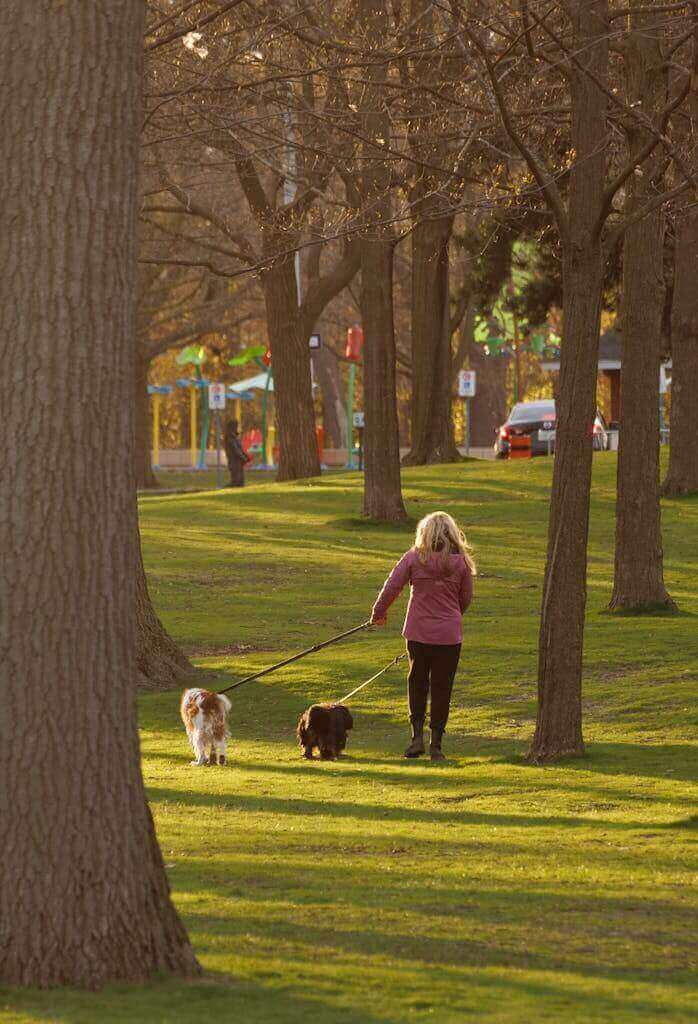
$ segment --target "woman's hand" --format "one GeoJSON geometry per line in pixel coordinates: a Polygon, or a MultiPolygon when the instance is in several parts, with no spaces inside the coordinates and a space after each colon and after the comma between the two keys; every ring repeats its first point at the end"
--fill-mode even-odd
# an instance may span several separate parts
{"type": "Polygon", "coordinates": [[[387,615],[380,618],[375,617],[372,613],[370,625],[385,626],[387,622],[387,615]]]}

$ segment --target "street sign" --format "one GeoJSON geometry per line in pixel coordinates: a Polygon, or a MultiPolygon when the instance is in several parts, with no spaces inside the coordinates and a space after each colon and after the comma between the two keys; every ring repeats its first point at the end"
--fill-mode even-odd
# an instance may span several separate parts
{"type": "Polygon", "coordinates": [[[226,385],[223,383],[211,383],[208,387],[209,410],[224,410],[226,406],[226,385]]]}
{"type": "Polygon", "coordinates": [[[460,370],[458,374],[458,382],[457,389],[458,397],[463,398],[471,398],[475,396],[476,392],[476,371],[470,370],[460,370]]]}
{"type": "Polygon", "coordinates": [[[659,394],[663,395],[667,393],[671,385],[672,372],[670,368],[667,373],[667,368],[663,363],[660,368],[659,394]]]}
{"type": "Polygon", "coordinates": [[[364,411],[357,411],[353,413],[353,426],[358,429],[363,429],[365,425],[364,416],[364,411]]]}
{"type": "Polygon", "coordinates": [[[311,334],[309,341],[309,346],[310,350],[317,350],[321,348],[321,334],[311,334]]]}

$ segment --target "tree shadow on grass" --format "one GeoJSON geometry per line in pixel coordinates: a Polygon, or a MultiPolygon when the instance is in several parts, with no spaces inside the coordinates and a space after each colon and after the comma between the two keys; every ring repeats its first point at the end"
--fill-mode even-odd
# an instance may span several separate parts
{"type": "Polygon", "coordinates": [[[188,982],[155,980],[148,986],[109,985],[95,993],[69,989],[50,993],[0,988],[1,1008],[31,1015],[33,1020],[61,1024],[111,1024],[199,1024],[206,1020],[238,1021],[244,1024],[300,1024],[311,1020],[316,1024],[385,1024],[390,1018],[375,1016],[362,1005],[347,1008],[324,998],[321,990],[301,994],[292,990],[287,975],[259,968],[258,981],[231,977],[221,972],[208,972],[200,979],[188,982]]]}
{"type": "MultiPolygon", "coordinates": [[[[202,915],[187,915],[188,924],[195,931],[210,934],[212,926],[235,941],[241,937],[293,946],[295,957],[306,957],[310,964],[319,949],[353,960],[371,951],[398,963],[423,971],[447,968],[506,968],[515,971],[561,971],[595,979],[650,983],[671,978],[674,984],[689,986],[694,980],[690,963],[667,966],[645,961],[640,943],[633,960],[625,942],[616,949],[617,960],[613,962],[598,957],[596,949],[587,947],[585,956],[572,948],[567,951],[551,937],[547,939],[548,951],[536,950],[533,943],[526,943],[524,933],[531,920],[530,896],[513,891],[511,901],[528,900],[527,912],[513,922],[509,933],[487,931],[494,918],[480,919],[481,935],[449,937],[447,920],[443,920],[444,934],[435,934],[431,931],[400,931],[393,923],[382,925],[374,915],[367,918],[372,926],[364,929],[348,927],[341,921],[341,905],[334,910],[335,921],[325,922],[317,911],[312,928],[299,934],[298,923],[291,917],[270,919],[247,911],[238,917],[214,918],[202,915]]],[[[581,939],[586,924],[594,928],[589,935],[590,947],[595,937],[603,940],[602,932],[612,918],[623,931],[626,939],[633,937],[638,906],[621,908],[615,900],[611,911],[602,899],[597,907],[589,903],[573,912],[579,915],[572,926],[568,920],[566,926],[581,939]],[[627,920],[619,916],[628,912],[627,920]]],[[[651,941],[652,921],[645,919],[641,939],[651,941]]],[[[672,913],[678,909],[672,904],[664,913],[672,913]]],[[[457,912],[446,916],[454,921],[459,917],[457,912]]],[[[554,913],[555,903],[551,900],[548,909],[554,913]]],[[[512,913],[510,909],[505,920],[511,920],[512,913]]],[[[691,955],[687,946],[686,959],[691,955]]]]}
{"type": "Polygon", "coordinates": [[[579,829],[600,828],[619,833],[659,827],[653,822],[621,821],[560,814],[533,815],[527,814],[500,814],[470,809],[467,805],[453,810],[343,801],[331,802],[324,796],[314,801],[305,797],[284,797],[237,793],[233,794],[190,792],[162,786],[147,786],[150,801],[164,801],[192,807],[210,807],[240,815],[252,813],[301,818],[310,822],[325,818],[354,819],[368,821],[453,824],[479,827],[525,829],[560,828],[579,829]]]}

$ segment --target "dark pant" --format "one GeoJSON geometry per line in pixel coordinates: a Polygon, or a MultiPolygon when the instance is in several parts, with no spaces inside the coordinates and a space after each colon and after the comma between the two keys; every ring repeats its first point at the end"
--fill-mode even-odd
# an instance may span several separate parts
{"type": "Polygon", "coordinates": [[[426,716],[427,698],[431,689],[430,724],[431,730],[444,731],[448,719],[452,689],[461,651],[461,644],[449,645],[426,644],[414,641],[407,641],[407,647],[409,663],[408,684],[408,702],[411,725],[423,725],[426,716]]]}

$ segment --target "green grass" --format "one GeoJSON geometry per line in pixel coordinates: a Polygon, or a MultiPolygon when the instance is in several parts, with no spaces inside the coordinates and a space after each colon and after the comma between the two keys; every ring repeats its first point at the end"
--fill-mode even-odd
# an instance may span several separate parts
{"type": "MultiPolygon", "coordinates": [[[[585,760],[539,770],[521,760],[534,723],[537,626],[551,467],[549,459],[508,464],[476,462],[408,471],[404,482],[409,513],[415,519],[433,508],[447,508],[464,523],[483,571],[466,621],[463,654],[446,742],[447,766],[405,762],[404,670],[392,670],[352,701],[356,724],[344,762],[303,764],[294,745],[295,717],[312,701],[340,696],[399,652],[403,602],[387,628],[322,652],[233,694],[231,765],[225,769],[192,769],[174,693],[141,698],[144,771],[175,899],[207,974],[197,983],[162,981],[148,988],[119,986],[94,994],[0,992],[0,1022],[187,1024],[211,1019],[259,1024],[374,1024],[416,1022],[510,1024],[529,1022],[687,1022],[696,1020],[696,870],[698,847],[696,724],[698,604],[698,501],[665,502],[663,515],[666,580],[680,615],[623,618],[605,613],[612,581],[614,454],[595,458],[585,669],[585,760]]],[[[252,486],[243,491],[143,498],[141,504],[142,533],[154,600],[168,628],[219,685],[364,620],[387,570],[410,541],[410,529],[371,526],[359,520],[360,478],[352,473],[299,484],[252,486]]]]}

